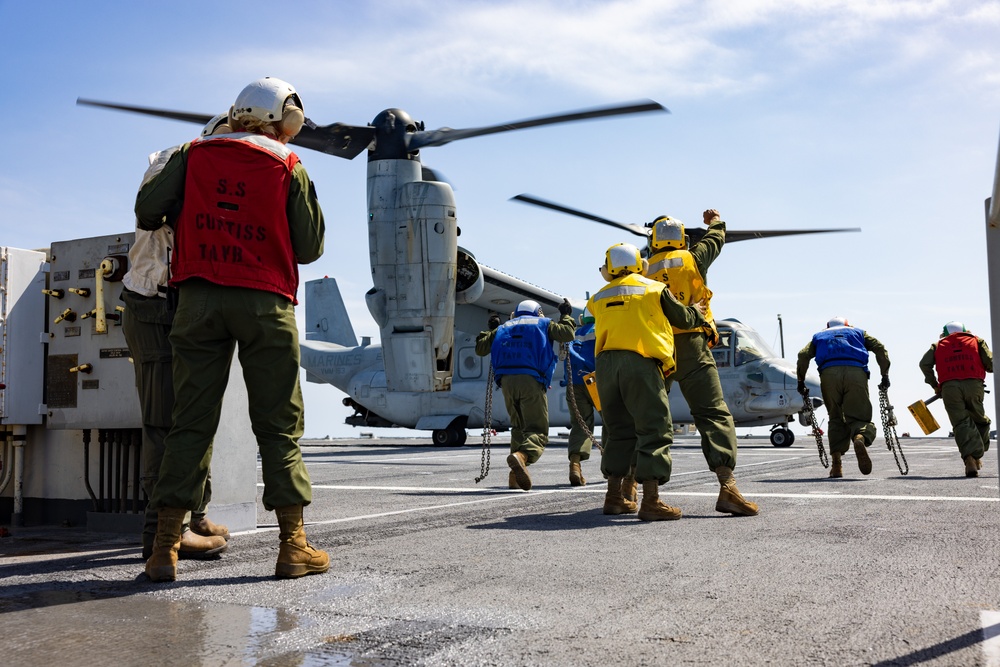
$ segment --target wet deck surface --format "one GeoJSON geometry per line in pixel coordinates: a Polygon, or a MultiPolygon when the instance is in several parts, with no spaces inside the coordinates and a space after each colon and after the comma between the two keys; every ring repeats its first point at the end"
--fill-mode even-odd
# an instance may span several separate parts
{"type": "Polygon", "coordinates": [[[845,479],[828,480],[810,440],[801,437],[790,449],[773,449],[765,439],[742,440],[737,478],[743,494],[762,505],[760,517],[734,518],[713,511],[718,487],[694,438],[680,438],[674,447],[674,479],[660,491],[665,501],[685,510],[682,521],[646,524],[633,517],[607,517],[600,512],[605,488],[596,457],[584,463],[587,487],[568,487],[565,441],[556,439],[539,463],[530,468],[536,488],[527,493],[506,489],[505,444],[495,440],[490,477],[477,486],[481,455],[479,447],[434,448],[417,439],[334,441],[304,448],[314,487],[314,502],[306,511],[309,539],[332,554],[331,572],[288,582],[272,579],[277,543],[273,514],[258,509],[259,530],[233,537],[228,552],[218,561],[181,561],[177,582],[156,585],[145,579],[137,538],[58,528],[28,528],[0,540],[0,617],[4,633],[4,665],[467,665],[471,664],[588,665],[1000,665],[1000,509],[995,448],[986,455],[980,478],[966,478],[954,443],[944,438],[902,440],[911,471],[904,478],[880,439],[871,447],[874,474],[862,477],[851,454],[845,460],[845,479]]]}

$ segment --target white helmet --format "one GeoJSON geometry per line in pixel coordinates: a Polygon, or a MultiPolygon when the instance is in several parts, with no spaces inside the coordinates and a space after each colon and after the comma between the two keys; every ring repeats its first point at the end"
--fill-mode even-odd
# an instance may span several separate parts
{"type": "Polygon", "coordinates": [[[229,113],[224,113],[215,116],[206,124],[201,132],[202,137],[212,136],[218,134],[224,134],[231,133],[232,129],[229,124],[229,113]]]}
{"type": "Polygon", "coordinates": [[[964,324],[958,321],[952,321],[944,325],[941,336],[942,338],[955,333],[964,332],[968,331],[964,324]]]}
{"type": "Polygon", "coordinates": [[[842,316],[837,316],[832,318],[827,322],[827,327],[825,328],[830,328],[840,326],[851,326],[846,318],[842,316]]]}
{"type": "Polygon", "coordinates": [[[298,133],[304,122],[304,116],[300,99],[294,88],[285,81],[271,77],[264,77],[253,82],[246,86],[237,97],[231,112],[233,119],[241,124],[263,126],[273,124],[282,135],[293,137],[298,133]]]}
{"type": "Polygon", "coordinates": [[[538,302],[530,299],[522,301],[518,304],[514,312],[513,317],[528,315],[541,316],[543,313],[542,308],[538,302]]]}

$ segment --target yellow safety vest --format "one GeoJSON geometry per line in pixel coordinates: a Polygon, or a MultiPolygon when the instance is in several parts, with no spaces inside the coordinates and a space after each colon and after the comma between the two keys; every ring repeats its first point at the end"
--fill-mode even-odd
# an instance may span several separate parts
{"type": "Polygon", "coordinates": [[[664,376],[670,375],[675,367],[673,333],[661,306],[660,300],[664,285],[637,274],[630,274],[615,279],[591,297],[586,306],[595,318],[595,357],[605,350],[628,350],[659,361],[664,376]]]}
{"type": "Polygon", "coordinates": [[[706,323],[703,327],[684,330],[673,327],[673,333],[705,332],[713,345],[718,336],[710,306],[713,293],[707,286],[694,260],[693,255],[687,250],[669,249],[653,256],[650,260],[646,276],[664,284],[679,302],[686,306],[705,300],[705,316],[706,323]]]}

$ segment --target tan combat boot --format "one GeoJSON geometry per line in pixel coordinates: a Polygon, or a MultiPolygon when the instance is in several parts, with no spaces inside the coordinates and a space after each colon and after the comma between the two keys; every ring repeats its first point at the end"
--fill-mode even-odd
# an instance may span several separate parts
{"type": "Polygon", "coordinates": [[[519,451],[511,453],[507,458],[507,462],[514,475],[518,488],[527,491],[531,489],[532,483],[530,476],[527,470],[527,459],[524,453],[519,451]]]}
{"type": "Polygon", "coordinates": [[[727,467],[718,467],[716,471],[721,487],[715,510],[719,512],[745,516],[756,516],[759,512],[758,505],[744,499],[737,488],[732,469],[727,467]]]}
{"type": "Polygon", "coordinates": [[[508,478],[508,485],[509,489],[518,489],[520,488],[517,482],[516,476],[513,470],[510,470],[508,478]]]}
{"type": "Polygon", "coordinates": [[[188,510],[181,508],[160,508],[157,513],[158,517],[157,529],[151,555],[146,561],[145,570],[147,576],[154,582],[174,581],[176,577],[176,567],[181,539],[182,526],[188,510]]]}
{"type": "Polygon", "coordinates": [[[276,565],[275,576],[279,578],[296,578],[311,574],[327,572],[330,564],[328,554],[324,551],[317,549],[307,542],[302,515],[302,505],[295,505],[275,509],[279,527],[280,547],[276,565]]]}
{"type": "Polygon", "coordinates": [[[570,454],[569,475],[569,479],[571,486],[582,486],[586,484],[586,481],[582,473],[581,464],[581,458],[580,454],[570,454]]]}
{"type": "Polygon", "coordinates": [[[199,535],[207,537],[218,536],[228,541],[230,537],[229,531],[225,525],[216,524],[209,519],[204,515],[198,515],[192,514],[190,526],[190,530],[199,535]]]}
{"type": "Polygon", "coordinates": [[[201,560],[215,558],[227,549],[227,541],[220,536],[202,536],[191,530],[183,530],[181,537],[178,553],[178,559],[192,559],[201,560]]]}
{"type": "Polygon", "coordinates": [[[627,513],[634,513],[638,511],[637,492],[637,486],[634,476],[629,475],[623,478],[621,486],[622,491],[623,503],[627,510],[627,513]]]}
{"type": "MultiPolygon", "coordinates": [[[[225,538],[218,536],[203,536],[182,524],[182,530],[180,546],[178,552],[178,560],[185,560],[191,559],[198,560],[214,558],[227,549],[228,530],[225,538]]],[[[155,534],[151,536],[143,535],[142,557],[144,561],[149,559],[152,553],[155,534]]]]}
{"type": "Polygon", "coordinates": [[[978,471],[977,460],[971,455],[964,458],[965,468],[965,476],[970,478],[974,477],[978,477],[978,471]]]}
{"type": "Polygon", "coordinates": [[[622,481],[622,494],[625,500],[637,505],[637,483],[634,474],[634,470],[630,470],[629,474],[624,477],[622,481]]]}
{"type": "Polygon", "coordinates": [[[627,501],[621,494],[623,476],[611,476],[608,480],[608,485],[603,510],[604,515],[613,515],[630,514],[635,512],[637,507],[635,503],[627,501]]]}
{"type": "Polygon", "coordinates": [[[659,483],[655,480],[643,481],[643,493],[642,502],[638,512],[638,519],[645,521],[677,520],[681,518],[683,512],[678,508],[672,507],[665,504],[659,500],[658,489],[659,483]]]}
{"type": "Polygon", "coordinates": [[[842,465],[842,455],[835,451],[832,455],[832,462],[829,475],[829,478],[843,478],[842,465]]]}
{"type": "Polygon", "coordinates": [[[872,463],[867,451],[863,434],[858,434],[853,438],[854,448],[858,461],[859,469],[863,475],[869,475],[872,471],[872,463]]]}

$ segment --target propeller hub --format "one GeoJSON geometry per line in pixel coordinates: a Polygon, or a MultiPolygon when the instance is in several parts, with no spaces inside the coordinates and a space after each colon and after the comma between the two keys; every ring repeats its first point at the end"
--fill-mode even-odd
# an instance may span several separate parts
{"type": "Polygon", "coordinates": [[[408,150],[409,136],[423,129],[423,123],[413,120],[407,112],[397,108],[383,110],[373,120],[371,125],[375,130],[375,148],[369,152],[368,161],[388,159],[419,159],[419,150],[408,150]]]}

